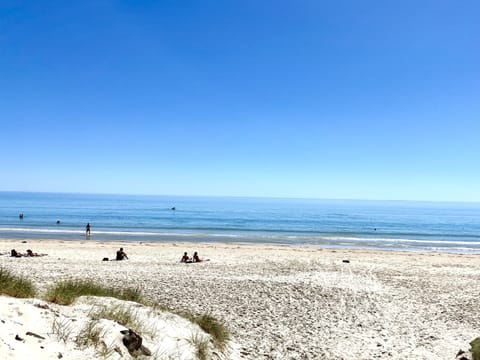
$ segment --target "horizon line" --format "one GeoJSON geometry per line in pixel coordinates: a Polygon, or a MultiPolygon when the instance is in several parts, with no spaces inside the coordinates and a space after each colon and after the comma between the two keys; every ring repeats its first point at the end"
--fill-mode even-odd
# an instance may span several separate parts
{"type": "Polygon", "coordinates": [[[47,191],[12,190],[11,190],[0,190],[0,193],[28,193],[51,194],[63,194],[86,195],[115,196],[129,196],[172,197],[178,197],[215,198],[258,199],[296,200],[325,201],[347,201],[384,202],[407,202],[430,203],[455,203],[476,204],[480,204],[480,200],[474,200],[470,201],[466,200],[427,200],[395,199],[378,199],[356,198],[334,198],[312,197],[299,197],[277,196],[240,195],[220,195],[176,194],[151,194],[129,193],[118,193],[96,192],[89,192],[47,191]]]}

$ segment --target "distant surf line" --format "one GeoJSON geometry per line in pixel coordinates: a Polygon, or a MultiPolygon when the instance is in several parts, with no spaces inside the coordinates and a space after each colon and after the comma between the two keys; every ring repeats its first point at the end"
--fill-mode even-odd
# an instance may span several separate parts
{"type": "MultiPolygon", "coordinates": [[[[480,245],[480,241],[474,241],[438,239],[424,239],[385,237],[364,237],[360,236],[356,237],[339,235],[333,236],[321,234],[312,235],[308,236],[304,235],[284,235],[262,234],[258,233],[253,235],[249,232],[246,234],[213,233],[203,232],[173,232],[121,231],[97,230],[92,232],[93,235],[112,235],[132,237],[144,236],[151,237],[159,236],[160,237],[193,237],[206,238],[210,237],[221,238],[244,239],[268,239],[275,243],[283,242],[287,244],[312,244],[316,242],[344,242],[367,243],[382,243],[386,242],[398,245],[405,243],[446,246],[465,245],[475,247],[480,245]]],[[[13,227],[0,227],[0,232],[17,233],[27,233],[54,234],[59,235],[63,234],[70,235],[81,235],[85,233],[83,229],[64,229],[13,227]]]]}

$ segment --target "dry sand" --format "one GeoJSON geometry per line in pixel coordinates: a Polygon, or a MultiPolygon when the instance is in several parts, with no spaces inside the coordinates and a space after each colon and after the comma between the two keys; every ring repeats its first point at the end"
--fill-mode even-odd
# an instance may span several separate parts
{"type": "Polygon", "coordinates": [[[452,359],[460,348],[468,349],[468,342],[480,335],[479,297],[480,291],[480,255],[359,250],[339,250],[267,245],[207,243],[148,243],[30,240],[25,245],[18,240],[1,240],[0,252],[9,252],[11,248],[23,252],[28,248],[49,256],[34,258],[12,258],[0,255],[0,265],[16,273],[31,277],[42,292],[55,281],[67,278],[91,278],[107,285],[141,287],[146,297],[172,309],[211,314],[224,321],[232,332],[233,340],[240,344],[244,359],[452,359]],[[178,263],[183,251],[197,252],[211,261],[193,264],[178,263]],[[103,257],[113,258],[120,245],[124,247],[130,260],[101,262],[103,257]]]}

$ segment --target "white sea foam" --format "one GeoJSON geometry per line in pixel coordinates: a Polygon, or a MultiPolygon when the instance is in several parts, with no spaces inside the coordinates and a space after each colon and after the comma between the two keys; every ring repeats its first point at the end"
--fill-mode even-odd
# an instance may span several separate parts
{"type": "MultiPolygon", "coordinates": [[[[205,237],[214,237],[237,238],[242,237],[241,235],[233,234],[222,234],[200,233],[188,232],[190,233],[172,232],[157,232],[135,231],[120,231],[92,230],[92,235],[109,235],[132,236],[172,236],[205,237]]],[[[0,227],[0,232],[13,232],[33,233],[72,234],[85,234],[85,230],[71,229],[62,229],[40,228],[26,228],[0,227]]]]}
{"type": "Polygon", "coordinates": [[[436,244],[440,244],[445,245],[449,244],[456,245],[473,245],[480,246],[480,241],[467,241],[445,240],[416,239],[394,238],[372,238],[350,237],[321,237],[325,240],[336,241],[341,241],[364,242],[390,242],[395,244],[398,243],[415,243],[436,244]]]}
{"type": "MultiPolygon", "coordinates": [[[[367,237],[331,236],[317,235],[294,235],[246,234],[219,233],[197,232],[178,232],[132,231],[110,230],[92,230],[92,233],[106,235],[142,236],[173,236],[208,237],[231,238],[246,238],[288,240],[295,243],[307,241],[308,242],[322,241],[345,242],[387,242],[395,244],[402,243],[434,244],[449,245],[459,245],[480,246],[480,241],[443,240],[433,239],[422,239],[367,237]]],[[[60,229],[45,228],[7,227],[0,227],[0,232],[48,233],[57,234],[85,234],[84,229],[68,229],[64,228],[60,229]]]]}
{"type": "Polygon", "coordinates": [[[36,233],[70,233],[74,234],[79,233],[83,233],[86,232],[81,230],[63,229],[59,229],[37,228],[20,228],[4,227],[0,227],[0,231],[3,232],[15,232],[36,233]]]}

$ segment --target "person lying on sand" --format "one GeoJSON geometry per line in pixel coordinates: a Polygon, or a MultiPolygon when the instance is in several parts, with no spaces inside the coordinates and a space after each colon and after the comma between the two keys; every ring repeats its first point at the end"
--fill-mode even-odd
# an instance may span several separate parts
{"type": "Polygon", "coordinates": [[[181,262],[184,263],[191,263],[192,261],[188,255],[187,252],[184,252],[184,254],[181,259],[181,262]]]}
{"type": "Polygon", "coordinates": [[[28,249],[26,254],[23,256],[30,257],[44,256],[48,255],[46,254],[33,253],[32,250],[28,249]]]}
{"type": "Polygon", "coordinates": [[[117,251],[116,256],[116,260],[123,260],[128,259],[128,257],[126,253],[124,252],[123,248],[121,248],[117,251]]]}
{"type": "Polygon", "coordinates": [[[25,254],[23,254],[18,252],[14,249],[12,249],[10,253],[10,256],[13,257],[34,257],[45,256],[49,254],[45,254],[33,253],[34,252],[30,249],[29,248],[25,254]]]}

